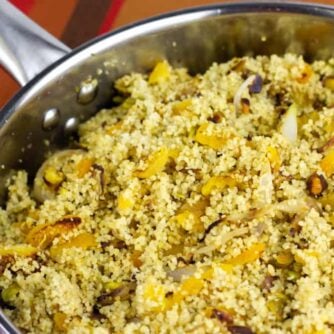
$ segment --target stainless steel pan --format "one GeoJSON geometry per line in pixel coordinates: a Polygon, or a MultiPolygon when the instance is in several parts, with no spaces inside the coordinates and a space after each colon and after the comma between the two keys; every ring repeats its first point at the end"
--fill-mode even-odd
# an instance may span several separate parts
{"type": "MultiPolygon", "coordinates": [[[[114,80],[124,74],[134,71],[146,72],[161,58],[166,58],[175,66],[187,66],[193,73],[205,70],[213,62],[226,60],[235,56],[296,52],[304,55],[306,59],[325,59],[334,55],[334,7],[302,3],[287,3],[283,1],[231,3],[192,9],[165,15],[126,27],[91,41],[72,51],[16,10],[5,0],[0,0],[0,61],[23,87],[19,92],[0,112],[0,200],[5,198],[5,181],[13,169],[27,169],[32,177],[47,152],[66,145],[69,137],[75,132],[78,123],[88,118],[103,107],[110,106],[114,80]]],[[[0,314],[0,333],[18,333],[4,316],[0,314]]]]}

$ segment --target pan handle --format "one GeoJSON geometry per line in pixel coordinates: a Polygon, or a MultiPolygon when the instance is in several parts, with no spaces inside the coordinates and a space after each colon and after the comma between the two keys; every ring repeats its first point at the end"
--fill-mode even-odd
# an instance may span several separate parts
{"type": "Polygon", "coordinates": [[[68,47],[54,37],[31,20],[18,10],[6,0],[0,0],[0,64],[23,86],[49,65],[71,51],[68,47]]]}

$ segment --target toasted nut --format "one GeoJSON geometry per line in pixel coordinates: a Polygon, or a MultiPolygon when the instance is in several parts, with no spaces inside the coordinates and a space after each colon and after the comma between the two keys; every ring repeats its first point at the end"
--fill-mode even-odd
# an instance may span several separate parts
{"type": "Polygon", "coordinates": [[[242,326],[228,326],[228,329],[230,333],[235,334],[251,334],[255,333],[248,327],[242,326]]]}
{"type": "Polygon", "coordinates": [[[142,254],[142,252],[140,251],[134,250],[134,251],[131,256],[132,264],[133,262],[134,267],[139,268],[141,267],[143,263],[141,259],[140,258],[142,254]]]}
{"type": "Polygon", "coordinates": [[[207,119],[211,122],[216,123],[214,124],[221,123],[222,119],[223,119],[223,115],[220,113],[216,113],[214,114],[209,118],[207,119]]]}
{"type": "Polygon", "coordinates": [[[323,175],[315,173],[313,173],[309,178],[307,181],[307,188],[311,196],[315,197],[319,196],[328,188],[328,184],[326,180],[323,175]]]}
{"type": "Polygon", "coordinates": [[[268,274],[269,275],[266,275],[261,285],[261,288],[266,291],[270,291],[274,284],[274,281],[279,278],[276,276],[272,276],[268,274]]]}
{"type": "Polygon", "coordinates": [[[221,322],[228,323],[233,323],[233,317],[226,311],[221,309],[217,309],[215,307],[212,311],[212,316],[216,318],[221,322]]]}
{"type": "Polygon", "coordinates": [[[242,98],[241,101],[241,109],[242,113],[247,114],[250,112],[250,103],[249,99],[245,98],[242,98]]]}
{"type": "Polygon", "coordinates": [[[97,304],[100,306],[105,306],[113,304],[117,296],[120,300],[128,300],[133,294],[136,288],[136,284],[133,282],[129,282],[123,284],[107,293],[105,293],[101,295],[97,298],[97,304]]]}

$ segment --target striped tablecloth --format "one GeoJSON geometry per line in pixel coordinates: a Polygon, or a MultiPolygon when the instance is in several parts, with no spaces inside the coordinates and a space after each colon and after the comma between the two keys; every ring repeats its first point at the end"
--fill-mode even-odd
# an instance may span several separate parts
{"type": "MultiPolygon", "coordinates": [[[[55,36],[63,41],[64,43],[73,48],[94,37],[126,24],[158,14],[182,8],[220,2],[216,0],[108,0],[10,0],[14,5],[55,36]]],[[[0,69],[0,108],[19,88],[18,84],[4,71],[0,69]]],[[[322,0],[318,2],[334,5],[334,0],[322,0]]]]}

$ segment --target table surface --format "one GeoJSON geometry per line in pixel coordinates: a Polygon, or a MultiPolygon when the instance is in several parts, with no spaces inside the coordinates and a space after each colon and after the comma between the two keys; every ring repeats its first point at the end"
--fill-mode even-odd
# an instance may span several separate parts
{"type": "MultiPolygon", "coordinates": [[[[134,0],[33,0],[11,0],[12,3],[32,19],[66,44],[73,48],[94,37],[121,26],[152,16],[174,10],[195,6],[216,3],[220,1],[214,0],[144,0],[142,1],[134,0]]],[[[20,87],[5,71],[0,68],[0,107],[13,96],[20,87]]],[[[334,0],[327,0],[315,1],[315,2],[334,5],[334,0]]]]}

